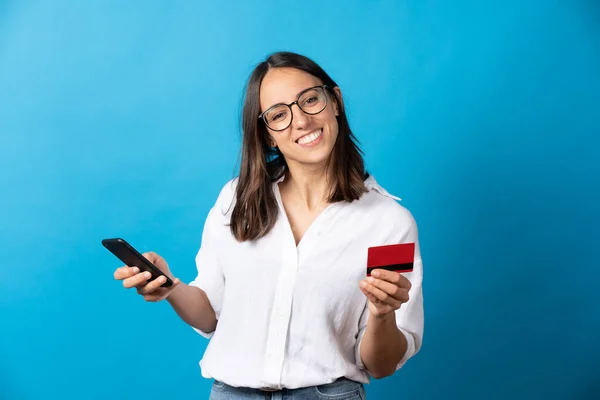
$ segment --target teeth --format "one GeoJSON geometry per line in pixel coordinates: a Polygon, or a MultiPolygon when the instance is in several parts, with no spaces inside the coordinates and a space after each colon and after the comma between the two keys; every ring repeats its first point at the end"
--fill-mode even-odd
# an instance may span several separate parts
{"type": "Polygon", "coordinates": [[[319,129],[319,130],[310,134],[304,136],[297,140],[297,143],[302,144],[307,144],[315,140],[320,137],[322,133],[322,129],[319,129]]]}

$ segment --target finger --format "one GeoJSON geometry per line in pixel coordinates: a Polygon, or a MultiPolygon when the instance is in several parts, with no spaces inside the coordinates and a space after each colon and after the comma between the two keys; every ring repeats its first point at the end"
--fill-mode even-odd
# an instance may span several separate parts
{"type": "Polygon", "coordinates": [[[369,283],[364,280],[365,285],[364,286],[365,289],[383,303],[391,305],[395,308],[399,308],[401,304],[399,300],[396,299],[392,296],[378,288],[369,283]]]}
{"type": "Polygon", "coordinates": [[[378,306],[382,305],[381,301],[374,295],[364,288],[361,288],[362,292],[363,292],[370,302],[378,306]]]}
{"type": "Polygon", "coordinates": [[[383,303],[376,297],[365,289],[361,289],[367,298],[369,302],[375,309],[370,312],[375,316],[379,316],[387,314],[391,312],[395,311],[395,308],[387,304],[383,303]]]}
{"type": "Polygon", "coordinates": [[[410,280],[403,275],[397,272],[380,269],[372,271],[371,275],[376,278],[395,284],[401,287],[406,288],[410,291],[411,285],[410,280]]]}
{"type": "Polygon", "coordinates": [[[139,273],[139,268],[135,267],[122,266],[124,267],[117,268],[114,273],[114,278],[117,280],[122,280],[126,278],[128,278],[138,273],[139,273]]]}
{"type": "Polygon", "coordinates": [[[160,258],[157,253],[153,252],[147,252],[142,254],[147,260],[156,265],[157,261],[159,261],[160,258]]]}
{"type": "Polygon", "coordinates": [[[144,273],[139,273],[131,277],[127,278],[123,280],[123,286],[127,288],[130,288],[139,286],[145,283],[151,276],[150,272],[142,272],[144,273]]]}
{"type": "Polygon", "coordinates": [[[396,297],[397,294],[401,288],[395,284],[384,280],[375,278],[373,277],[368,277],[366,280],[372,285],[381,290],[394,297],[396,297]]]}
{"type": "Polygon", "coordinates": [[[382,280],[370,277],[366,280],[377,288],[388,294],[402,303],[407,302],[409,298],[407,289],[403,287],[400,287],[395,284],[382,280]]]}
{"type": "Polygon", "coordinates": [[[166,277],[164,276],[159,276],[159,277],[151,281],[140,289],[139,292],[141,294],[147,294],[151,293],[162,286],[166,281],[166,277]]]}
{"type": "MultiPolygon", "coordinates": [[[[145,287],[138,288],[138,293],[143,294],[146,300],[159,298],[160,299],[167,297],[177,286],[181,281],[177,278],[172,278],[173,284],[169,287],[162,287],[162,284],[159,283],[160,281],[158,277],[157,279],[152,281],[151,284],[156,284],[159,286],[154,289],[145,287]]],[[[150,283],[146,285],[147,287],[150,283]]]]}
{"type": "Polygon", "coordinates": [[[165,288],[161,288],[149,294],[144,295],[144,299],[147,301],[152,302],[156,302],[161,301],[168,297],[171,293],[177,286],[180,282],[180,280],[176,278],[174,279],[173,280],[173,284],[170,288],[166,289],[165,288]]]}

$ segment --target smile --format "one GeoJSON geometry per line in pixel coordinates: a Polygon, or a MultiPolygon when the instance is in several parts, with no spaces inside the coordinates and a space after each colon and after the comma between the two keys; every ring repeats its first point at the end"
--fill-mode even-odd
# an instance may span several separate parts
{"type": "Polygon", "coordinates": [[[296,144],[297,143],[301,145],[308,145],[314,142],[321,137],[323,132],[322,128],[313,132],[303,136],[296,140],[296,144]]]}

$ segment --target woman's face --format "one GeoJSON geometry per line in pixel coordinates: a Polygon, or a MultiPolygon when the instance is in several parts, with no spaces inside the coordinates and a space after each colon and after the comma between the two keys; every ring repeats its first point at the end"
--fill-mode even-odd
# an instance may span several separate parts
{"type": "MultiPolygon", "coordinates": [[[[260,89],[260,98],[261,112],[268,111],[264,116],[268,123],[267,130],[270,136],[271,145],[276,145],[284,156],[288,165],[296,163],[307,166],[325,165],[334,147],[338,133],[338,125],[336,117],[339,113],[338,104],[328,90],[317,89],[306,92],[307,89],[324,84],[319,79],[303,71],[291,68],[271,68],[263,79],[260,89]],[[291,105],[291,115],[289,108],[284,107],[270,108],[278,104],[289,104],[297,100],[298,104],[291,105]],[[306,112],[301,110],[299,104],[306,112]],[[319,112],[325,104],[325,108],[319,112]],[[278,130],[269,128],[270,126],[278,130]]],[[[339,88],[333,88],[341,100],[341,95],[339,88]]]]}

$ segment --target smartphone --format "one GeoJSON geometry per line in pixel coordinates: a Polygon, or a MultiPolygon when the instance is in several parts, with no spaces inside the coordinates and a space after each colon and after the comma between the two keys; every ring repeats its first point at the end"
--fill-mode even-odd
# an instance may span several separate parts
{"type": "Polygon", "coordinates": [[[122,238],[108,238],[102,240],[102,245],[106,248],[125,264],[130,267],[138,267],[142,271],[146,271],[150,272],[152,276],[148,281],[153,280],[161,276],[166,276],[166,282],[160,286],[163,287],[169,287],[173,285],[173,281],[148,260],[133,247],[122,238]]]}

